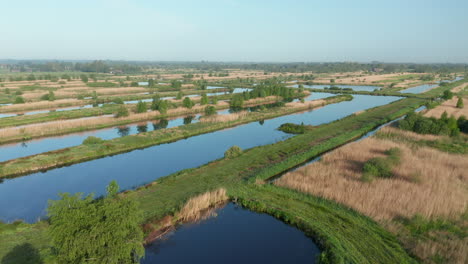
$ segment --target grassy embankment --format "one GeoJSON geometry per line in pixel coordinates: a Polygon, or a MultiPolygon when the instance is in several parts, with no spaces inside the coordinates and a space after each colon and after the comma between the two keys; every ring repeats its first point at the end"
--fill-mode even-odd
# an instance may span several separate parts
{"type": "MultiPolygon", "coordinates": [[[[310,104],[305,104],[301,107],[281,107],[269,109],[262,111],[248,113],[239,119],[216,123],[202,122],[179,127],[155,131],[108,140],[100,144],[92,145],[82,145],[39,154],[0,163],[0,177],[11,177],[77,163],[138,149],[169,142],[234,126],[255,121],[267,119],[311,109],[310,104]]],[[[334,103],[345,100],[350,100],[353,98],[348,95],[342,95],[319,100],[325,104],[334,103]]]]}
{"type": "MultiPolygon", "coordinates": [[[[319,126],[315,129],[280,142],[247,150],[240,156],[230,159],[220,159],[198,168],[185,170],[157,180],[153,183],[125,194],[138,200],[145,216],[145,223],[154,223],[154,228],[161,228],[159,220],[169,215],[175,215],[189,199],[203,193],[224,187],[231,198],[252,209],[271,214],[299,228],[313,237],[323,251],[322,258],[330,263],[414,263],[398,244],[393,236],[368,218],[335,203],[266,184],[262,185],[255,184],[313,158],[322,153],[346,143],[368,132],[379,125],[409,112],[422,105],[424,101],[416,99],[404,99],[394,103],[369,110],[325,125],[319,126]]],[[[42,222],[34,225],[22,224],[8,226],[9,231],[0,233],[0,239],[7,242],[0,247],[0,256],[5,256],[21,243],[29,243],[32,248],[36,249],[46,262],[52,258],[50,246],[47,242],[47,224],[42,222]]],[[[21,252],[13,252],[10,258],[21,257],[21,252]]]]}

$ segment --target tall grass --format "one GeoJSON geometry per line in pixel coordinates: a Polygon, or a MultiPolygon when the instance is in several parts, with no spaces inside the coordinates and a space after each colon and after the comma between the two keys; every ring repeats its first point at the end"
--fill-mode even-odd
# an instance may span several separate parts
{"type": "Polygon", "coordinates": [[[31,110],[40,109],[51,109],[61,107],[71,106],[84,104],[85,102],[80,100],[74,99],[60,99],[62,100],[48,101],[43,101],[35,102],[20,104],[16,104],[5,106],[0,107],[0,111],[3,112],[23,112],[31,110]]]}
{"type": "Polygon", "coordinates": [[[228,200],[228,197],[226,193],[226,189],[220,187],[219,189],[199,195],[188,200],[182,208],[178,214],[178,218],[183,221],[196,221],[201,219],[203,215],[203,211],[208,209],[216,205],[224,202],[228,200]]]}
{"type": "MultiPolygon", "coordinates": [[[[457,108],[456,106],[458,98],[459,97],[454,97],[451,99],[446,101],[434,108],[427,111],[423,116],[430,117],[440,118],[443,113],[447,112],[448,116],[454,116],[457,118],[463,115],[468,118],[468,107],[461,108],[457,108]]],[[[468,103],[468,99],[463,99],[465,105],[467,105],[468,103]]]]}
{"type": "Polygon", "coordinates": [[[294,189],[337,201],[355,209],[377,220],[390,220],[399,217],[411,217],[417,214],[427,217],[453,217],[459,215],[467,210],[468,202],[466,189],[468,185],[468,160],[467,156],[444,153],[430,148],[419,148],[415,150],[405,144],[371,138],[346,145],[323,156],[322,160],[303,167],[278,179],[274,184],[294,189]],[[385,151],[391,148],[400,148],[402,152],[401,163],[393,168],[394,177],[386,179],[379,179],[369,183],[360,181],[363,166],[365,162],[372,158],[379,157],[385,157],[385,151]]]}

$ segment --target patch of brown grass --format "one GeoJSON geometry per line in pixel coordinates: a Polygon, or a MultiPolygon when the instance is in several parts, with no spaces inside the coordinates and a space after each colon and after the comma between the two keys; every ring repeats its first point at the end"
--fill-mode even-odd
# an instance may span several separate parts
{"type": "Polygon", "coordinates": [[[226,193],[226,189],[221,188],[216,190],[199,195],[188,200],[178,214],[178,218],[183,221],[198,221],[202,215],[202,212],[228,200],[228,197],[226,193]]]}
{"type": "Polygon", "coordinates": [[[458,99],[457,95],[453,97],[453,98],[444,102],[440,105],[434,108],[427,111],[424,115],[424,116],[429,117],[433,117],[440,118],[444,111],[445,112],[450,116],[452,115],[457,118],[460,116],[465,115],[463,116],[468,117],[468,99],[464,98],[463,97],[463,101],[465,106],[464,108],[457,108],[456,106],[458,99]]]}
{"type": "Polygon", "coordinates": [[[242,111],[240,112],[224,115],[215,115],[201,118],[200,121],[203,122],[209,123],[222,122],[228,122],[238,120],[248,115],[248,112],[246,111],[242,111]]]}
{"type": "Polygon", "coordinates": [[[389,220],[399,217],[411,217],[417,214],[427,217],[451,217],[459,215],[467,210],[468,194],[468,160],[467,156],[444,153],[430,148],[420,148],[413,150],[402,143],[398,143],[387,140],[369,138],[364,140],[346,145],[323,156],[322,160],[311,164],[289,173],[277,180],[274,184],[294,189],[337,201],[377,220],[389,220]],[[392,170],[396,176],[390,179],[377,179],[370,183],[361,182],[362,167],[365,162],[374,157],[383,156],[385,151],[395,147],[400,148],[402,152],[401,163],[392,170]]]}
{"type": "Polygon", "coordinates": [[[0,107],[1,112],[22,112],[30,110],[39,109],[53,109],[62,106],[67,106],[80,105],[86,103],[82,101],[75,99],[60,99],[62,100],[48,101],[43,101],[35,102],[20,104],[16,104],[5,106],[0,107]]]}

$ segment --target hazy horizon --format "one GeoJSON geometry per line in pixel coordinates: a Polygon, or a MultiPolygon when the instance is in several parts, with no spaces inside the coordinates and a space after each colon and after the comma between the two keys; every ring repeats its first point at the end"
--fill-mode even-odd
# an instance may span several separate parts
{"type": "Polygon", "coordinates": [[[286,3],[282,1],[210,0],[195,3],[191,1],[103,0],[73,2],[53,0],[4,2],[0,21],[4,26],[0,30],[2,41],[0,45],[0,58],[4,60],[112,60],[158,62],[199,62],[203,60],[210,62],[266,63],[303,62],[351,62],[368,63],[374,61],[393,63],[468,63],[468,35],[462,32],[468,25],[465,12],[468,8],[468,2],[459,0],[406,1],[400,0],[383,3],[376,1],[364,0],[351,2],[335,0],[326,2],[298,0],[286,3]]]}

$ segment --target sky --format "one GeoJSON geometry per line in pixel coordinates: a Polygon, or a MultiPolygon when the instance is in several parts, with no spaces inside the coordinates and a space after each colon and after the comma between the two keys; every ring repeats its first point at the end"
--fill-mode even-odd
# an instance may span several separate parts
{"type": "Polygon", "coordinates": [[[371,61],[428,63],[435,62],[468,63],[468,0],[320,0],[197,0],[81,0],[77,1],[57,0],[0,0],[0,59],[47,59],[70,60],[82,59],[91,60],[99,59],[161,61],[202,61],[271,62],[325,62],[348,61],[367,62],[371,61]]]}

